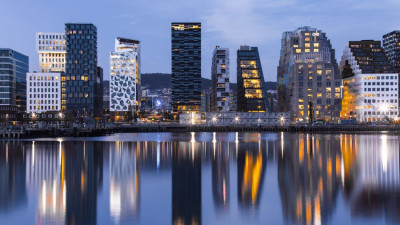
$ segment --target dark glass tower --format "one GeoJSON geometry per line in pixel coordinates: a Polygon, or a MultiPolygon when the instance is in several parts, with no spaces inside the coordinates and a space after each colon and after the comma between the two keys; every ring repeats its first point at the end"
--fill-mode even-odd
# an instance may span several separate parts
{"type": "Polygon", "coordinates": [[[396,72],[400,72],[400,30],[395,30],[383,36],[383,47],[386,54],[389,60],[396,71],[396,72]]]}
{"type": "Polygon", "coordinates": [[[172,80],[171,78],[172,86],[172,103],[174,112],[199,112],[201,101],[201,23],[172,23],[171,27],[172,43],[172,80]]]}
{"type": "Polygon", "coordinates": [[[69,23],[65,25],[66,37],[66,66],[65,73],[62,77],[62,110],[72,111],[83,117],[88,116],[97,116],[102,114],[102,96],[99,97],[102,80],[101,72],[97,66],[97,28],[92,24],[79,24],[69,23]]]}
{"type": "Polygon", "coordinates": [[[264,88],[264,78],[261,64],[257,47],[241,46],[237,53],[237,112],[263,112],[267,111],[266,92],[264,88]]]}
{"type": "Polygon", "coordinates": [[[29,72],[29,57],[11,49],[5,48],[0,48],[0,105],[17,106],[19,111],[26,111],[26,73],[29,72]]]}

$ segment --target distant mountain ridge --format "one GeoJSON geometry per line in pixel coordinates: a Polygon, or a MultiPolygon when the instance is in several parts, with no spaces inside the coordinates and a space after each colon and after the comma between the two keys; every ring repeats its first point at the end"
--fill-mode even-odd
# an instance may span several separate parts
{"type": "MultiPolygon", "coordinates": [[[[171,87],[171,74],[157,73],[146,73],[142,74],[142,79],[141,81],[142,85],[142,89],[144,88],[148,88],[152,90],[156,89],[169,88],[171,87]]],[[[211,88],[211,79],[201,78],[202,80],[202,90],[207,90],[211,88]]],[[[268,81],[264,83],[267,90],[277,90],[277,83],[272,81],[268,81]]],[[[237,89],[237,84],[235,83],[230,83],[230,87],[235,93],[237,89]]]]}

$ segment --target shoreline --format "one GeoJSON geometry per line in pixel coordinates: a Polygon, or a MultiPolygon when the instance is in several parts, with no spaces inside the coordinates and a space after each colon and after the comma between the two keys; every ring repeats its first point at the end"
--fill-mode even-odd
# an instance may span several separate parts
{"type": "Polygon", "coordinates": [[[111,128],[63,128],[33,129],[9,131],[0,131],[0,139],[22,139],[41,138],[74,137],[93,137],[108,136],[113,134],[122,133],[176,133],[199,132],[277,132],[300,133],[317,133],[321,134],[340,133],[353,133],[362,134],[387,132],[391,134],[400,133],[400,126],[394,125],[332,125],[310,126],[212,126],[196,125],[192,126],[182,125],[166,125],[140,125],[122,126],[111,128]]]}

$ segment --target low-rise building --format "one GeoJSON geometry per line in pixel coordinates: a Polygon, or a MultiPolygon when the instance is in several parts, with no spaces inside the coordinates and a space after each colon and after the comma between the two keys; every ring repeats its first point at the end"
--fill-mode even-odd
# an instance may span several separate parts
{"type": "Polygon", "coordinates": [[[277,126],[290,125],[290,112],[270,112],[272,113],[264,112],[260,113],[242,112],[209,112],[207,113],[194,113],[180,114],[179,119],[181,124],[191,125],[204,124],[212,126],[264,126],[268,125],[277,126]]]}

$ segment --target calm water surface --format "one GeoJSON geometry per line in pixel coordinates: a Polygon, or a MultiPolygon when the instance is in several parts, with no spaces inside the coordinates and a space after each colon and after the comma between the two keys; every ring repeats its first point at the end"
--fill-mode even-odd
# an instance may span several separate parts
{"type": "Polygon", "coordinates": [[[4,141],[0,143],[0,224],[219,224],[223,225],[246,224],[398,224],[400,220],[400,170],[399,137],[387,134],[363,135],[348,134],[336,135],[273,133],[190,133],[184,134],[162,133],[124,134],[95,138],[40,139],[21,141],[4,141]]]}

